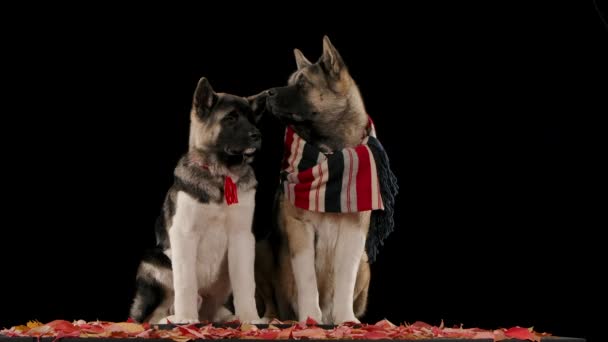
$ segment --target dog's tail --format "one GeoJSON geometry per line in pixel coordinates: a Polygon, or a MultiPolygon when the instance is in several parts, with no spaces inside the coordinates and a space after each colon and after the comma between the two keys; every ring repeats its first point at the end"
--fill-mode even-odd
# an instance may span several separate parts
{"type": "MultiPolygon", "coordinates": [[[[139,267],[136,278],[135,290],[135,294],[131,308],[130,307],[129,317],[138,322],[144,322],[149,320],[157,310],[160,306],[169,299],[167,295],[168,288],[168,284],[163,284],[160,277],[172,279],[171,270],[171,261],[168,256],[164,254],[160,248],[153,248],[145,252],[139,267]],[[157,272],[150,272],[149,269],[153,269],[157,272]]],[[[168,315],[166,313],[163,317],[168,315]]]]}
{"type": "Polygon", "coordinates": [[[136,281],[136,291],[132,305],[130,309],[129,317],[136,321],[141,323],[147,320],[161,303],[164,297],[162,285],[153,279],[141,277],[138,277],[136,281]]]}

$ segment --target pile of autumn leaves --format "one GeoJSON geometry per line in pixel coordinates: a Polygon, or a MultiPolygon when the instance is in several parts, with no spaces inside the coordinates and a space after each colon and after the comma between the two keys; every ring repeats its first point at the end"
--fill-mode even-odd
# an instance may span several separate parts
{"type": "Polygon", "coordinates": [[[72,323],[62,320],[57,320],[44,324],[36,321],[6,329],[0,331],[0,335],[11,337],[51,337],[57,340],[64,337],[141,338],[162,338],[182,342],[198,339],[260,339],[264,340],[293,339],[323,340],[328,339],[384,340],[416,340],[438,338],[473,339],[491,339],[498,341],[513,339],[540,341],[541,337],[550,335],[535,332],[530,328],[524,328],[516,327],[508,329],[486,330],[475,328],[446,328],[442,324],[438,327],[421,322],[410,324],[395,325],[385,319],[375,324],[345,324],[329,329],[320,328],[315,321],[310,319],[305,323],[286,322],[274,321],[263,328],[248,324],[237,324],[221,327],[210,325],[193,324],[187,325],[173,325],[167,328],[163,328],[145,323],[141,324],[130,321],[119,323],[97,321],[95,322],[76,321],[72,323]]]}

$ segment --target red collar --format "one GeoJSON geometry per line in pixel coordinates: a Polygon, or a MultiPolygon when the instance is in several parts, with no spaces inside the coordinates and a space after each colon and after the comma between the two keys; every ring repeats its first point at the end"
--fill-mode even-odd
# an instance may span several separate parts
{"type": "MultiPolygon", "coordinates": [[[[230,205],[238,203],[238,188],[229,175],[224,175],[224,194],[225,200],[227,205],[230,205]]],[[[197,163],[200,167],[206,170],[210,169],[208,165],[202,164],[197,163]]]]}

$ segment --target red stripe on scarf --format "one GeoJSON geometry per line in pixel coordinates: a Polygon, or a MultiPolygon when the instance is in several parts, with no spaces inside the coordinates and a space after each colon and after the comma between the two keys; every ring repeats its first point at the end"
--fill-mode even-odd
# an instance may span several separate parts
{"type": "Polygon", "coordinates": [[[298,173],[297,178],[298,176],[299,183],[295,185],[294,191],[295,193],[295,205],[300,208],[308,210],[309,208],[309,197],[311,185],[314,180],[313,172],[313,168],[310,168],[298,173]]]}
{"type": "Polygon", "coordinates": [[[316,193],[315,198],[315,210],[319,211],[319,199],[320,189],[322,185],[321,180],[322,182],[323,177],[323,173],[322,166],[320,165],[318,165],[319,175],[319,181],[317,185],[316,193]]]}
{"type": "MultiPolygon", "coordinates": [[[[283,181],[286,199],[295,206],[305,210],[320,211],[327,211],[327,198],[323,198],[321,191],[326,195],[330,192],[331,207],[330,212],[352,212],[383,209],[380,187],[378,183],[374,159],[367,145],[368,137],[363,135],[361,145],[350,148],[346,148],[334,154],[326,154],[325,158],[321,158],[323,152],[313,145],[310,145],[298,135],[292,127],[287,127],[285,134],[282,177],[286,177],[283,181]],[[303,149],[311,149],[319,155],[315,160],[306,160],[306,165],[315,165],[304,170],[299,170],[303,162],[302,158],[311,158],[313,153],[303,154],[303,149]],[[330,163],[333,155],[336,159],[343,158],[343,163],[330,163]],[[324,176],[328,176],[326,183],[322,184],[324,176]],[[375,196],[374,191],[378,192],[376,201],[375,196]],[[313,181],[318,183],[313,188],[313,181]],[[324,165],[327,169],[323,170],[324,165]]],[[[367,134],[375,137],[374,125],[370,118],[368,123],[367,134]]]]}
{"type": "Polygon", "coordinates": [[[359,159],[359,166],[356,179],[357,185],[357,207],[358,211],[362,211],[371,210],[372,206],[371,185],[372,179],[370,165],[371,165],[369,153],[367,147],[362,145],[354,147],[359,159]]]}
{"type": "Polygon", "coordinates": [[[293,172],[298,172],[298,164],[296,164],[296,158],[297,160],[299,156],[299,152],[300,144],[304,141],[298,136],[295,137],[296,142],[295,149],[291,159],[292,159],[290,163],[293,172]]]}

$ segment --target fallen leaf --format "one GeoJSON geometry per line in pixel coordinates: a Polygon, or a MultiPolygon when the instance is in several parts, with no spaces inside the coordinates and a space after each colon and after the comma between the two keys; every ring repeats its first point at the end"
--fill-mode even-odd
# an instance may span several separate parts
{"type": "Polygon", "coordinates": [[[378,331],[370,331],[363,335],[363,338],[367,340],[387,339],[389,338],[388,334],[386,332],[378,331]]]}
{"type": "Polygon", "coordinates": [[[31,329],[32,328],[39,327],[37,326],[42,326],[43,324],[37,320],[33,320],[35,321],[28,321],[26,324],[27,327],[31,329]]]}
{"type": "Polygon", "coordinates": [[[70,334],[75,331],[79,331],[79,328],[75,326],[70,322],[63,320],[56,320],[45,324],[50,327],[55,331],[58,332],[62,332],[66,334],[70,334]]]}
{"type": "Polygon", "coordinates": [[[121,323],[115,323],[109,326],[109,327],[105,329],[110,332],[123,332],[129,334],[137,334],[142,332],[145,330],[141,325],[136,323],[123,322],[121,323]]]}
{"type": "Polygon", "coordinates": [[[22,325],[18,325],[20,326],[16,326],[12,328],[14,331],[25,332],[29,330],[30,328],[28,326],[22,325]]]}
{"type": "Polygon", "coordinates": [[[306,325],[316,325],[314,326],[318,325],[318,322],[312,318],[311,317],[307,317],[306,321],[306,325]]]}
{"type": "Polygon", "coordinates": [[[534,340],[534,336],[528,328],[514,327],[505,331],[505,335],[510,338],[515,338],[523,340],[534,340]]]}
{"type": "Polygon", "coordinates": [[[294,330],[292,334],[292,335],[295,339],[305,337],[309,339],[325,339],[326,337],[327,331],[324,329],[316,327],[312,328],[308,328],[301,330],[294,330]]]}
{"type": "Polygon", "coordinates": [[[251,324],[245,323],[241,325],[240,329],[241,331],[246,332],[252,330],[257,330],[257,326],[251,324]]]}

